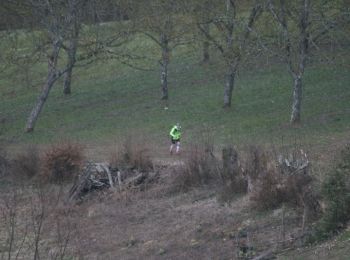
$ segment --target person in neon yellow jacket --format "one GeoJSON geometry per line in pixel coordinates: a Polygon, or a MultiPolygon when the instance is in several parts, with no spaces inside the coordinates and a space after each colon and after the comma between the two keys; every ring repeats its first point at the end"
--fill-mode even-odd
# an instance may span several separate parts
{"type": "Polygon", "coordinates": [[[177,123],[176,125],[171,128],[170,135],[171,143],[170,150],[170,154],[174,153],[173,152],[173,148],[176,144],[176,153],[177,155],[180,151],[180,145],[181,131],[181,126],[177,123]]]}

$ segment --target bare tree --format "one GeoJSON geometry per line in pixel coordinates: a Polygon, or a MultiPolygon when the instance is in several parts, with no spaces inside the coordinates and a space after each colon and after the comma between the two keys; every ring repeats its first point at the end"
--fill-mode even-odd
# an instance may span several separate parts
{"type": "Polygon", "coordinates": [[[88,1],[89,0],[71,0],[67,2],[67,10],[72,20],[68,29],[67,36],[67,45],[62,45],[67,54],[67,70],[64,75],[64,83],[63,94],[67,95],[71,94],[71,82],[73,70],[74,66],[76,62],[76,56],[78,45],[79,35],[81,28],[83,16],[84,8],[88,1]]]}
{"type": "Polygon", "coordinates": [[[209,62],[210,57],[209,50],[210,46],[210,42],[206,36],[206,35],[210,35],[210,33],[212,21],[210,18],[214,14],[213,10],[217,4],[218,3],[216,3],[212,1],[207,0],[203,1],[193,1],[193,7],[189,10],[191,11],[190,15],[192,15],[194,19],[195,26],[197,30],[195,31],[199,31],[198,39],[201,45],[202,51],[202,62],[205,63],[209,62]]]}
{"type": "Polygon", "coordinates": [[[218,8],[217,13],[206,22],[198,26],[207,38],[220,53],[226,65],[227,70],[226,73],[226,81],[224,89],[224,107],[227,108],[231,106],[232,95],[234,88],[235,80],[237,72],[242,56],[244,56],[248,40],[254,24],[262,11],[262,7],[258,0],[249,4],[250,6],[249,16],[245,17],[238,13],[239,7],[242,3],[241,1],[233,0],[226,0],[224,8],[218,8]],[[212,22],[215,26],[219,34],[219,36],[210,33],[206,28],[208,22],[212,22]]]}
{"type": "Polygon", "coordinates": [[[185,37],[188,28],[184,24],[185,20],[183,16],[184,12],[184,1],[171,1],[153,0],[151,1],[136,1],[133,6],[137,8],[132,18],[137,21],[138,31],[144,34],[158,46],[161,52],[161,57],[159,61],[160,67],[160,79],[162,95],[162,100],[167,101],[169,97],[168,88],[168,68],[172,51],[178,46],[189,42],[190,40],[185,37]]]}
{"type": "Polygon", "coordinates": [[[300,8],[297,24],[298,43],[293,46],[290,29],[287,16],[289,11],[285,0],[279,0],[279,10],[277,10],[273,2],[271,0],[269,3],[270,10],[276,20],[280,26],[284,44],[284,60],[287,65],[288,69],[294,80],[293,91],[293,99],[291,117],[291,123],[295,124],[300,122],[302,94],[302,80],[305,70],[306,61],[309,51],[309,43],[310,13],[310,0],[300,0],[298,3],[300,8]],[[291,48],[296,48],[295,52],[291,53],[295,50],[291,48]]]}
{"type": "Polygon", "coordinates": [[[281,39],[282,48],[273,44],[269,50],[281,49],[282,52],[273,51],[287,66],[288,71],[292,77],[293,81],[293,89],[291,113],[290,120],[291,124],[298,124],[301,120],[302,93],[303,87],[303,79],[305,71],[311,51],[320,49],[318,45],[329,32],[337,27],[341,28],[348,20],[344,18],[350,16],[341,11],[343,4],[327,0],[323,1],[315,0],[300,0],[296,1],[276,0],[268,0],[268,8],[278,26],[278,39],[281,39]],[[329,12],[325,9],[331,5],[333,12],[329,12]]]}
{"type": "Polygon", "coordinates": [[[46,31],[44,43],[48,43],[39,47],[41,50],[46,53],[48,65],[46,80],[42,88],[42,90],[27,120],[25,131],[28,132],[32,132],[39,115],[47,99],[51,89],[57,80],[74,66],[74,58],[68,62],[66,66],[62,68],[59,68],[58,61],[60,53],[64,45],[64,41],[70,38],[71,27],[75,27],[76,20],[74,17],[75,13],[73,7],[77,0],[71,0],[67,1],[68,5],[61,4],[55,1],[37,0],[31,0],[30,2],[32,10],[36,17],[40,20],[39,24],[43,35],[46,31]]]}

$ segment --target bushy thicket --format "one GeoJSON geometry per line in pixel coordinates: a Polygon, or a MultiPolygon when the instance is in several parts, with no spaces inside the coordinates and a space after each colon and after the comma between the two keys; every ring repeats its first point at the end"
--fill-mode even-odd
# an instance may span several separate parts
{"type": "Polygon", "coordinates": [[[316,217],[320,209],[317,197],[314,192],[312,184],[313,180],[309,174],[307,169],[303,169],[302,173],[291,174],[280,168],[275,157],[271,152],[255,146],[250,147],[242,167],[237,150],[232,146],[227,146],[222,149],[222,161],[218,160],[214,155],[212,151],[196,145],[187,156],[183,166],[175,168],[176,181],[176,185],[186,190],[192,187],[213,183],[217,184],[218,199],[222,201],[229,201],[237,195],[248,192],[252,207],[258,210],[267,210],[277,208],[284,203],[293,207],[305,210],[307,208],[308,215],[308,219],[316,217]]]}
{"type": "Polygon", "coordinates": [[[128,136],[125,140],[122,146],[113,153],[112,154],[109,161],[112,168],[116,168],[120,169],[121,168],[125,170],[129,170],[148,171],[153,168],[153,163],[149,151],[146,147],[142,142],[138,142],[132,138],[128,136]]]}
{"type": "Polygon", "coordinates": [[[13,175],[17,178],[32,178],[38,174],[40,170],[40,159],[39,152],[37,146],[33,145],[27,145],[29,146],[25,147],[23,151],[17,155],[15,157],[12,164],[13,164],[12,171],[13,175]]]}
{"type": "Polygon", "coordinates": [[[237,150],[235,149],[233,145],[226,145],[222,150],[222,165],[220,168],[221,171],[220,176],[222,181],[222,185],[219,190],[218,195],[218,199],[226,202],[232,200],[235,196],[239,194],[243,194],[247,192],[247,188],[248,182],[243,170],[237,150]]]}
{"type": "Polygon", "coordinates": [[[175,184],[177,186],[182,190],[186,190],[192,187],[209,184],[213,180],[219,180],[219,173],[217,165],[217,161],[213,154],[211,150],[206,149],[206,147],[197,146],[193,146],[184,160],[184,164],[179,167],[175,169],[175,173],[176,177],[175,184]]]}
{"type": "Polygon", "coordinates": [[[275,208],[282,204],[284,201],[284,186],[282,183],[282,177],[278,172],[274,161],[271,154],[268,151],[256,146],[251,146],[248,153],[245,164],[245,174],[248,180],[248,189],[250,196],[251,203],[253,208],[260,210],[265,210],[275,208]]]}
{"type": "Polygon", "coordinates": [[[47,150],[43,157],[43,175],[44,179],[54,183],[60,183],[70,181],[75,178],[80,171],[83,165],[83,159],[84,159],[82,147],[80,145],[71,143],[66,143],[54,145],[47,150]]]}
{"type": "Polygon", "coordinates": [[[260,210],[274,209],[284,204],[297,208],[305,210],[308,212],[308,218],[311,219],[318,216],[320,208],[317,196],[314,191],[312,186],[313,180],[308,171],[308,167],[299,172],[292,173],[287,169],[281,167],[272,153],[261,148],[257,147],[251,147],[247,157],[246,168],[246,173],[249,183],[248,187],[253,208],[260,210]]]}
{"type": "Polygon", "coordinates": [[[6,175],[8,171],[9,163],[9,162],[5,148],[0,145],[0,177],[2,177],[6,175]]]}
{"type": "Polygon", "coordinates": [[[322,240],[327,238],[334,234],[343,228],[350,219],[350,143],[342,151],[339,159],[335,167],[329,174],[322,186],[322,194],[325,200],[326,208],[324,215],[317,225],[314,240],[322,240]]]}

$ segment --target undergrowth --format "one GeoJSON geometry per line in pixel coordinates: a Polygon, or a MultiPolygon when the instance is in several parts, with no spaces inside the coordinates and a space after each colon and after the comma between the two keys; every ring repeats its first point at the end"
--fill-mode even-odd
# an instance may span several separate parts
{"type": "Polygon", "coordinates": [[[321,241],[330,237],[346,227],[347,222],[350,220],[350,144],[348,144],[341,152],[340,156],[333,170],[329,174],[322,186],[322,194],[326,203],[326,208],[323,216],[317,225],[312,241],[321,241]]]}
{"type": "Polygon", "coordinates": [[[68,142],[66,143],[53,145],[46,151],[43,157],[43,179],[55,183],[60,183],[70,181],[74,179],[80,172],[83,165],[84,154],[83,153],[83,148],[79,144],[75,144],[68,142]]]}

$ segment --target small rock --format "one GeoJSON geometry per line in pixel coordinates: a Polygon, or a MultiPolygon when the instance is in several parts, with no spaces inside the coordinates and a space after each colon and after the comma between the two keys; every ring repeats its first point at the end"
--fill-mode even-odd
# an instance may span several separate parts
{"type": "Polygon", "coordinates": [[[137,242],[137,240],[132,236],[131,236],[128,242],[128,247],[130,247],[134,246],[137,242]]]}
{"type": "Polygon", "coordinates": [[[278,216],[282,215],[283,209],[281,208],[279,209],[277,209],[273,211],[273,216],[276,217],[280,217],[278,216]]]}
{"type": "Polygon", "coordinates": [[[155,241],[153,240],[148,240],[150,241],[146,241],[143,245],[143,246],[145,249],[149,249],[153,247],[155,243],[155,241]]]}
{"type": "Polygon", "coordinates": [[[158,252],[158,255],[164,255],[166,252],[166,250],[162,248],[160,248],[158,252]]]}
{"type": "Polygon", "coordinates": [[[191,239],[190,243],[191,247],[195,247],[199,245],[199,241],[195,240],[196,239],[191,239]]]}

